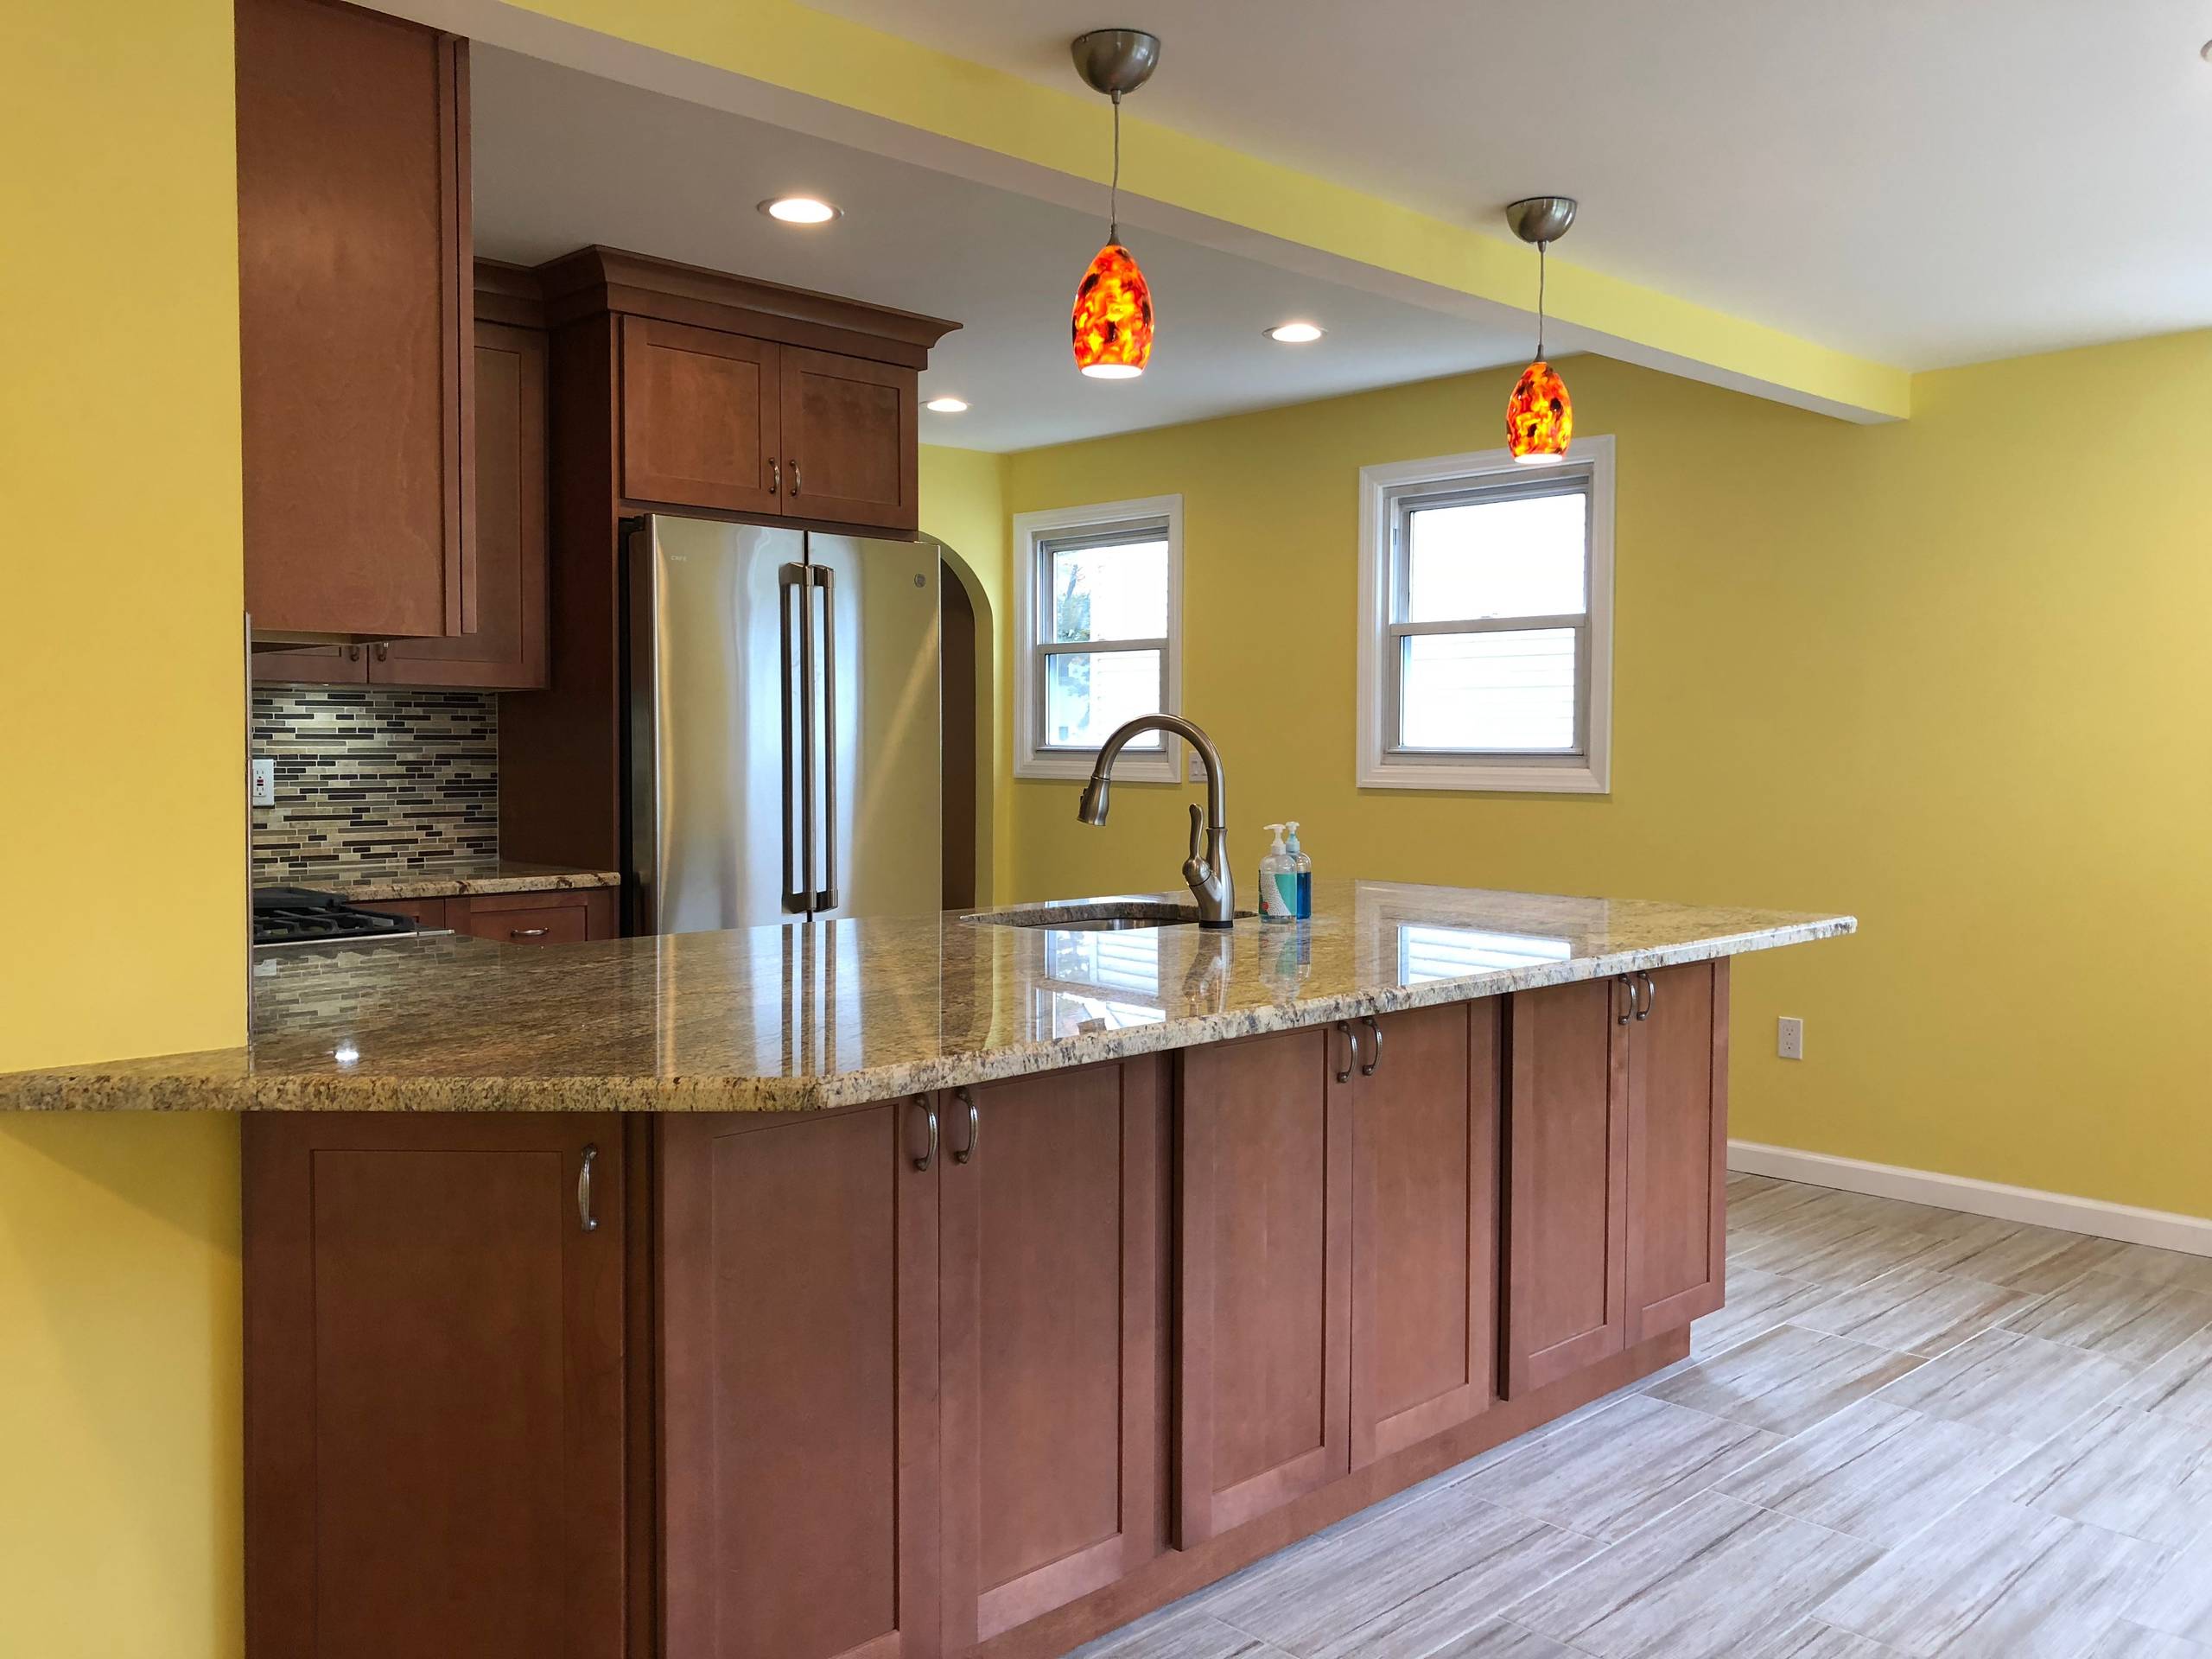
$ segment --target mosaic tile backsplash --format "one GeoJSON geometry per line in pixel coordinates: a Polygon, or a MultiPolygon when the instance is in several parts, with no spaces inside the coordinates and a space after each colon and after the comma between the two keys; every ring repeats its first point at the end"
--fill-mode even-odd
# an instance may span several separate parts
{"type": "Polygon", "coordinates": [[[251,753],[274,760],[276,805],[251,808],[251,863],[255,883],[311,885],[317,871],[406,870],[435,860],[497,854],[497,699],[494,693],[337,686],[257,688],[252,700],[251,753]]]}

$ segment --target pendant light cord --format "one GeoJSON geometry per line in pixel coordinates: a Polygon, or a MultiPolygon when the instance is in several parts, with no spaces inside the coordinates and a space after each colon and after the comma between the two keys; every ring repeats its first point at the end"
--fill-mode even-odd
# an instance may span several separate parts
{"type": "Polygon", "coordinates": [[[1111,94],[1113,114],[1113,152],[1111,181],[1109,188],[1109,243],[1118,244],[1118,183],[1121,163],[1121,139],[1119,113],[1121,93],[1117,91],[1111,94]]]}
{"type": "Polygon", "coordinates": [[[1548,243],[1541,241],[1538,242],[1540,266],[1539,303],[1539,329],[1535,356],[1539,361],[1545,360],[1544,339],[1546,291],[1546,257],[1548,243]]]}

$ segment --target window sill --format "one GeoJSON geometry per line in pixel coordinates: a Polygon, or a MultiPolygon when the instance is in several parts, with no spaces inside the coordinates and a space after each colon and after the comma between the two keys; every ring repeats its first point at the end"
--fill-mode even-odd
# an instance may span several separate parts
{"type": "MultiPolygon", "coordinates": [[[[1017,758],[1013,772],[1016,779],[1089,779],[1096,765],[1096,751],[1059,751],[1017,758]]],[[[1171,741],[1167,746],[1168,753],[1147,754],[1125,748],[1116,759],[1113,774],[1114,782],[1178,782],[1175,753],[1182,746],[1171,741]]]]}
{"type": "Polygon", "coordinates": [[[1361,764],[1356,783],[1361,788],[1499,792],[1610,794],[1610,780],[1590,764],[1535,765],[1404,760],[1361,764]]]}

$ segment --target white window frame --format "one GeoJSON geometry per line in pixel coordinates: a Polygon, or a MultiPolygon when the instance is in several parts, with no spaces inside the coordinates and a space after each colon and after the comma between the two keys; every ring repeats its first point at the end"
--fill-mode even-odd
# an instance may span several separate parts
{"type": "MultiPolygon", "coordinates": [[[[1458,485],[1478,490],[1487,481],[1528,483],[1532,469],[1501,449],[1365,467],[1360,473],[1360,548],[1356,782],[1360,788],[1597,793],[1610,792],[1613,616],[1614,439],[1602,435],[1575,440],[1570,459],[1544,471],[1550,478],[1580,475],[1588,480],[1588,607],[1580,753],[1569,755],[1470,754],[1460,756],[1393,750],[1399,656],[1392,622],[1397,504],[1403,498],[1458,485]]],[[[1510,626],[1523,626],[1543,619],[1513,619],[1510,626]]]]}
{"type": "MultiPolygon", "coordinates": [[[[1165,523],[1167,550],[1167,633],[1155,640],[1098,642],[1103,647],[1159,648],[1162,652],[1162,712],[1181,712],[1182,533],[1183,497],[1177,494],[1017,514],[1013,520],[1014,573],[1014,776],[1025,779],[1088,779],[1096,759],[1097,747],[1077,749],[1039,746],[1045,681],[1042,664],[1051,641],[1040,625],[1040,569],[1047,544],[1075,534],[1102,533],[1165,523]]],[[[1175,782],[1182,747],[1179,740],[1166,734],[1157,753],[1126,748],[1115,766],[1116,779],[1175,782]]]]}

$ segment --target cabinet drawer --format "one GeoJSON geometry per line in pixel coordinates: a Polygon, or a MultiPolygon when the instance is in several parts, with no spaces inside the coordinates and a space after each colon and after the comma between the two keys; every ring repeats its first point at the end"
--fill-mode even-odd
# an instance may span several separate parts
{"type": "Polygon", "coordinates": [[[554,944],[614,938],[614,893],[609,888],[479,896],[452,899],[447,907],[447,925],[460,932],[503,944],[554,944]]]}
{"type": "Polygon", "coordinates": [[[470,908],[453,920],[457,931],[501,943],[543,944],[585,942],[590,936],[587,911],[582,904],[529,909],[480,910],[472,902],[470,908]]]}
{"type": "Polygon", "coordinates": [[[378,913],[404,917],[426,931],[446,926],[448,900],[442,898],[423,899],[361,899],[355,902],[357,908],[378,913]]]}

